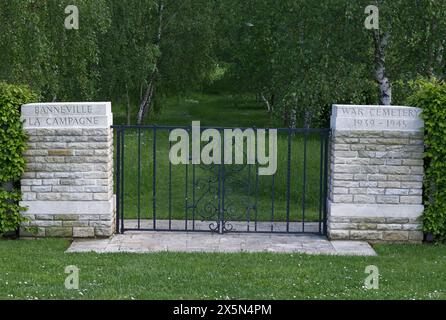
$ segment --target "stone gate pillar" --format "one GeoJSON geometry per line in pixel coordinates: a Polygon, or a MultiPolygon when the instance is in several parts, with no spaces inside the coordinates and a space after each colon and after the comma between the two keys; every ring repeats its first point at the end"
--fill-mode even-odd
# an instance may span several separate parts
{"type": "MultiPolygon", "coordinates": [[[[26,171],[21,180],[23,199],[21,205],[29,209],[23,213],[30,221],[24,225],[37,228],[37,236],[44,237],[107,237],[113,234],[115,227],[115,209],[113,191],[113,144],[111,103],[57,103],[29,104],[21,106],[25,129],[29,135],[28,149],[25,153],[26,171]]],[[[31,235],[23,230],[22,235],[31,235]]]]}
{"type": "Polygon", "coordinates": [[[331,120],[332,135],[331,168],[328,207],[328,234],[331,239],[366,240],[378,242],[384,241],[395,242],[420,242],[423,238],[420,219],[424,208],[422,204],[423,170],[423,122],[420,118],[421,110],[416,108],[393,106],[370,106],[334,105],[331,120]]]}

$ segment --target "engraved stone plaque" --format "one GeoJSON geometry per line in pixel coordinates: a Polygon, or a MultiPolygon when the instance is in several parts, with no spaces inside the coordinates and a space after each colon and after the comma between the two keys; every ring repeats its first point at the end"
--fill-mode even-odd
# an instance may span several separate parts
{"type": "Polygon", "coordinates": [[[424,124],[420,116],[421,110],[417,108],[400,106],[387,106],[347,105],[333,105],[331,121],[331,128],[337,130],[370,131],[380,131],[384,130],[399,131],[419,131],[423,129],[424,124]]]}
{"type": "Polygon", "coordinates": [[[112,125],[112,121],[111,104],[108,102],[100,102],[96,103],[47,103],[27,104],[22,106],[22,119],[24,122],[24,129],[45,128],[106,128],[112,125]]]}

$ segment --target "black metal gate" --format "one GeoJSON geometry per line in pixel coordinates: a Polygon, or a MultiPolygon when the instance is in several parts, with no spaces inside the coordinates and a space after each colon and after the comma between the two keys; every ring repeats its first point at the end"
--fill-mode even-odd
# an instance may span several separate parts
{"type": "MultiPolygon", "coordinates": [[[[128,231],[150,231],[245,232],[326,234],[326,210],[329,141],[330,129],[303,129],[281,128],[277,129],[278,140],[277,151],[277,172],[270,176],[262,176],[258,174],[259,164],[221,165],[187,164],[172,165],[169,159],[169,153],[173,143],[168,140],[171,131],[179,128],[191,132],[191,127],[151,126],[113,126],[115,133],[115,177],[117,213],[117,230],[121,233],[128,231]]],[[[232,128],[212,127],[223,135],[223,130],[232,128]]],[[[257,132],[256,128],[240,128],[241,130],[252,129],[257,132]]],[[[210,129],[203,126],[202,130],[210,129]]]]}

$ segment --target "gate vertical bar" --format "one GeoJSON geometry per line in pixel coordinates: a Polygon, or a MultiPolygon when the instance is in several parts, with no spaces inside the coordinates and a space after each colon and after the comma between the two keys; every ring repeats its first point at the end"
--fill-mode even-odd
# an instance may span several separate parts
{"type": "MultiPolygon", "coordinates": [[[[225,173],[224,156],[225,156],[224,149],[224,143],[221,143],[221,157],[222,161],[220,166],[222,175],[220,176],[222,177],[221,182],[221,187],[222,185],[221,192],[222,195],[221,199],[222,203],[221,208],[221,228],[220,233],[223,234],[225,230],[225,209],[226,211],[225,204],[225,181],[226,175],[225,177],[226,171],[225,173]]],[[[222,134],[222,130],[220,130],[220,136],[224,136],[222,134]]]]}
{"type": "Polygon", "coordinates": [[[291,173],[291,127],[289,127],[288,130],[288,144],[287,165],[287,184],[286,189],[287,187],[286,200],[286,232],[289,232],[290,220],[290,201],[291,173]]]}
{"type": "Polygon", "coordinates": [[[192,183],[192,230],[195,230],[195,199],[196,193],[195,195],[196,179],[196,165],[192,164],[192,176],[193,174],[192,183]]]}
{"type": "Polygon", "coordinates": [[[140,202],[141,195],[140,197],[141,191],[141,128],[139,127],[137,133],[138,131],[138,181],[137,179],[138,189],[137,203],[138,217],[138,229],[142,228],[141,227],[141,205],[140,207],[141,201],[140,202]]]}
{"type": "Polygon", "coordinates": [[[124,206],[125,186],[125,151],[124,153],[125,145],[125,129],[123,129],[121,133],[121,233],[125,233],[124,226],[124,206]]]}
{"type": "Polygon", "coordinates": [[[255,198],[255,223],[254,228],[256,233],[257,232],[257,228],[258,212],[258,204],[259,180],[259,175],[258,171],[259,171],[258,161],[256,161],[256,175],[255,198]]]}
{"type": "Polygon", "coordinates": [[[331,134],[331,130],[327,130],[325,134],[325,151],[324,156],[325,160],[324,173],[324,202],[323,200],[324,208],[324,235],[327,235],[327,202],[328,178],[329,170],[328,172],[329,151],[329,145],[331,134]]]}
{"type": "Polygon", "coordinates": [[[324,167],[325,162],[324,159],[324,150],[325,134],[321,131],[319,135],[320,143],[320,155],[319,176],[319,224],[318,229],[320,234],[322,234],[322,222],[323,216],[322,218],[324,195],[323,187],[324,167]]]}
{"type": "MultiPolygon", "coordinates": [[[[187,232],[188,228],[188,164],[190,160],[191,162],[191,158],[189,155],[188,161],[185,165],[185,206],[185,229],[187,232]]],[[[189,135],[191,130],[188,129],[189,135]]]]}
{"type": "Polygon", "coordinates": [[[274,208],[275,202],[275,178],[276,174],[273,174],[272,177],[271,195],[271,232],[275,231],[274,230],[274,214],[275,206],[274,208]]]}
{"type": "Polygon", "coordinates": [[[307,147],[308,131],[309,130],[305,129],[304,136],[304,151],[303,172],[303,179],[302,200],[302,232],[305,232],[305,210],[306,190],[306,183],[307,171],[306,173],[307,167],[307,147]]]}
{"type": "MultiPolygon", "coordinates": [[[[248,164],[248,196],[250,200],[248,201],[251,201],[251,166],[252,165],[248,164]]],[[[251,204],[250,202],[246,212],[247,230],[247,232],[250,232],[250,216],[251,208],[251,204]]]]}
{"type": "Polygon", "coordinates": [[[185,230],[188,230],[188,164],[186,164],[185,167],[185,206],[184,204],[185,210],[185,230]]]}
{"type": "MultiPolygon", "coordinates": [[[[168,197],[168,201],[169,221],[169,230],[171,230],[172,226],[172,164],[169,158],[169,182],[168,197]]],[[[169,139],[168,145],[169,143],[169,152],[170,152],[172,145],[172,143],[169,137],[168,141],[169,139]]],[[[171,130],[169,129],[168,133],[170,138],[170,136],[171,130]]]]}
{"type": "Polygon", "coordinates": [[[157,161],[156,156],[156,152],[157,132],[157,128],[155,125],[153,128],[153,178],[152,182],[153,194],[153,229],[156,230],[156,168],[157,170],[156,161],[157,161]]]}
{"type": "Polygon", "coordinates": [[[120,226],[120,218],[121,210],[120,206],[121,200],[121,192],[120,194],[121,188],[121,176],[120,178],[121,172],[121,151],[120,136],[121,130],[117,128],[116,133],[116,140],[117,144],[116,155],[117,155],[116,166],[117,170],[116,171],[116,195],[117,193],[116,202],[116,231],[117,233],[121,233],[120,226]]]}

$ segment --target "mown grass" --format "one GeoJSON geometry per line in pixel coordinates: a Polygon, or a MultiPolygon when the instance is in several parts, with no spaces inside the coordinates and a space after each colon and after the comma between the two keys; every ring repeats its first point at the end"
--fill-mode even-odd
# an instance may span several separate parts
{"type": "Polygon", "coordinates": [[[46,239],[38,240],[0,241],[0,299],[189,299],[446,299],[446,246],[398,245],[376,245],[379,257],[347,257],[260,253],[256,254],[180,253],[130,254],[71,254],[63,253],[70,243],[65,240],[46,239]],[[68,290],[64,288],[65,267],[69,265],[76,265],[80,270],[80,290],[68,290]],[[375,265],[380,269],[379,290],[364,289],[365,269],[367,265],[375,265]]]}
{"type": "MultiPolygon", "coordinates": [[[[205,210],[217,205],[216,197],[218,193],[217,177],[218,167],[184,165],[170,166],[169,157],[168,129],[158,129],[156,136],[156,195],[153,194],[154,173],[154,135],[152,129],[126,130],[124,141],[124,212],[126,218],[152,219],[154,214],[154,198],[156,203],[156,218],[161,219],[171,218],[176,219],[211,217],[205,210]],[[210,178],[214,183],[208,184],[210,178]]],[[[289,207],[289,221],[319,221],[321,214],[321,135],[317,133],[308,134],[306,146],[303,132],[291,135],[290,173],[289,171],[290,196],[289,205],[287,201],[288,183],[288,132],[280,132],[278,139],[278,163],[276,176],[261,176],[256,180],[254,165],[246,166],[225,166],[225,206],[233,211],[227,219],[239,221],[256,219],[260,221],[285,221],[289,207]],[[308,153],[304,161],[304,148],[308,153]]],[[[187,98],[171,98],[166,101],[161,114],[157,114],[152,124],[175,126],[190,126],[192,121],[200,121],[202,126],[237,127],[270,127],[278,124],[271,121],[266,111],[256,102],[244,97],[201,95],[194,95],[187,98]]],[[[121,107],[114,116],[118,119],[122,118],[121,107]]]]}
{"type": "MultiPolygon", "coordinates": [[[[269,116],[262,104],[257,102],[251,96],[222,94],[216,95],[194,93],[186,96],[170,97],[163,100],[160,110],[146,119],[144,124],[150,124],[183,126],[190,125],[192,121],[196,121],[200,120],[203,126],[251,127],[256,126],[260,128],[271,127],[279,127],[284,125],[279,121],[269,116]]],[[[117,104],[113,106],[114,124],[126,124],[126,111],[125,106],[117,104]]],[[[133,124],[136,120],[136,116],[138,111],[136,106],[132,106],[131,111],[131,119],[133,124]]]]}

